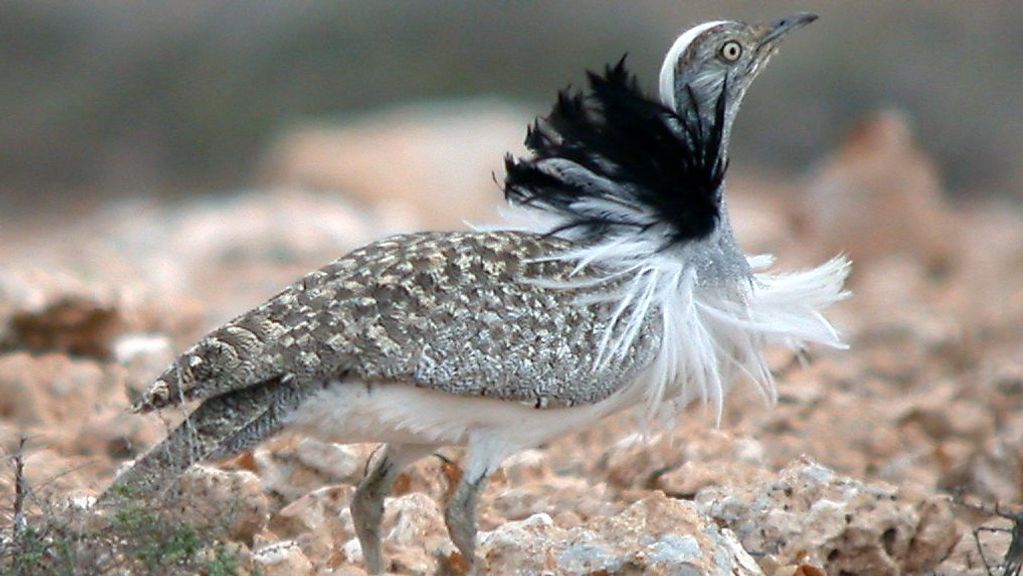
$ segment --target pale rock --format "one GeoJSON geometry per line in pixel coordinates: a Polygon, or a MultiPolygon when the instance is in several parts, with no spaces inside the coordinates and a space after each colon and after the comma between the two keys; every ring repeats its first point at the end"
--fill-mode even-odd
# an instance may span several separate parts
{"type": "Polygon", "coordinates": [[[899,112],[890,110],[877,113],[862,120],[838,151],[825,159],[810,178],[801,204],[814,242],[827,254],[847,252],[858,266],[867,266],[894,253],[922,257],[929,268],[942,270],[953,258],[959,232],[956,221],[945,202],[937,167],[916,142],[907,118],[899,112]]]}
{"type": "Polygon", "coordinates": [[[332,482],[356,482],[362,475],[365,464],[364,456],[359,448],[349,445],[343,445],[321,441],[313,438],[302,438],[296,447],[295,454],[300,463],[324,475],[332,482]]]}
{"type": "Polygon", "coordinates": [[[206,526],[215,531],[224,533],[231,539],[251,543],[255,535],[263,530],[267,523],[269,510],[269,502],[261,487],[258,476],[247,470],[227,471],[203,465],[195,465],[182,475],[173,502],[168,505],[168,509],[181,516],[182,520],[194,526],[206,526]]]}
{"type": "Polygon", "coordinates": [[[764,464],[765,460],[765,450],[762,443],[753,438],[744,437],[736,439],[735,444],[734,456],[738,461],[760,466],[764,464]]]}
{"type": "MultiPolygon", "coordinates": [[[[351,514],[350,506],[342,508],[339,517],[339,518],[344,531],[347,533],[355,534],[354,521],[351,514]]],[[[354,486],[353,491],[354,493],[354,486]]]]}
{"type": "Polygon", "coordinates": [[[509,522],[481,536],[480,553],[491,573],[541,573],[578,574],[635,572],[644,574],[733,575],[758,575],[763,573],[730,532],[722,530],[691,503],[669,498],[660,493],[654,493],[613,516],[594,518],[582,525],[567,529],[557,526],[548,514],[537,514],[519,522],[509,522]]]}
{"type": "Polygon", "coordinates": [[[664,439],[660,434],[649,438],[637,433],[633,433],[624,437],[607,450],[601,459],[600,466],[605,472],[611,485],[619,487],[645,486],[657,470],[662,469],[668,464],[662,459],[659,451],[655,449],[656,445],[664,439]]]}
{"type": "Polygon", "coordinates": [[[112,356],[113,341],[130,325],[124,309],[115,290],[110,287],[84,281],[74,275],[35,265],[13,266],[0,276],[0,348],[13,347],[30,350],[37,353],[60,352],[106,359],[112,356]]]}
{"type": "Polygon", "coordinates": [[[295,542],[286,540],[265,546],[252,553],[252,562],[259,568],[259,573],[265,576],[302,576],[314,574],[314,568],[312,564],[295,542]]]}
{"type": "Polygon", "coordinates": [[[65,495],[64,504],[71,509],[85,511],[92,509],[97,502],[99,494],[96,490],[91,489],[73,490],[65,495]]]}
{"type": "Polygon", "coordinates": [[[953,438],[962,438],[975,443],[993,435],[993,423],[985,409],[966,399],[953,397],[962,393],[955,386],[948,386],[922,392],[909,403],[904,414],[898,421],[900,425],[916,423],[934,440],[947,440],[953,438]]]}
{"type": "Polygon", "coordinates": [[[54,449],[67,456],[90,456],[98,459],[90,463],[95,473],[106,474],[113,470],[109,458],[131,456],[143,447],[150,445],[163,435],[159,421],[126,414],[125,373],[122,367],[87,358],[74,358],[54,353],[35,355],[23,352],[12,352],[0,355],[0,413],[4,419],[4,425],[0,425],[0,444],[12,451],[18,438],[25,436],[31,439],[29,448],[44,446],[54,449]]]}
{"type": "Polygon", "coordinates": [[[255,472],[260,476],[266,489],[281,496],[286,501],[293,501],[326,485],[342,482],[355,484],[362,477],[368,459],[377,446],[372,444],[340,445],[323,442],[313,439],[286,434],[270,439],[255,449],[252,454],[255,472]]]}
{"type": "Polygon", "coordinates": [[[164,335],[149,333],[129,333],[121,336],[114,341],[114,359],[123,365],[143,361],[154,368],[173,359],[170,340],[164,335]]]}
{"type": "Polygon", "coordinates": [[[164,438],[166,427],[159,419],[143,417],[129,413],[121,406],[107,406],[97,410],[83,421],[74,435],[68,434],[64,443],[66,449],[78,454],[93,456],[101,456],[118,459],[128,456],[140,456],[146,448],[154,445],[164,438]]]}
{"type": "Polygon", "coordinates": [[[117,363],[126,368],[128,384],[133,390],[139,392],[148,388],[155,377],[161,373],[176,358],[176,352],[174,344],[168,336],[164,334],[148,332],[132,332],[119,337],[114,341],[113,356],[117,363]]]}
{"type": "MultiPolygon", "coordinates": [[[[423,493],[410,493],[397,497],[390,497],[385,500],[385,512],[382,521],[382,545],[388,571],[404,574],[432,574],[438,571],[438,561],[451,555],[455,549],[449,539],[442,513],[436,501],[423,493]]],[[[344,508],[337,510],[342,498],[330,498],[326,488],[284,508],[271,523],[274,531],[283,534],[295,534],[306,528],[323,533],[329,532],[329,547],[314,547],[300,534],[296,538],[307,543],[302,547],[311,552],[311,557],[325,558],[333,555],[344,562],[345,567],[360,565],[364,558],[360,544],[355,534],[348,505],[353,489],[346,487],[344,508]]]]}
{"type": "Polygon", "coordinates": [[[393,571],[401,573],[422,574],[436,573],[438,566],[438,559],[449,555],[454,548],[450,542],[443,518],[443,514],[435,500],[422,493],[411,493],[401,496],[387,499],[385,506],[383,549],[393,571]]]}
{"type": "Polygon", "coordinates": [[[960,538],[960,529],[947,498],[925,495],[908,488],[902,489],[882,484],[869,484],[839,475],[825,467],[805,459],[788,465],[774,480],[729,489],[708,487],[695,497],[699,507],[734,530],[747,550],[768,551],[776,559],[798,559],[824,568],[828,573],[883,574],[900,574],[905,571],[930,571],[941,562],[960,538]]]}
{"type": "Polygon", "coordinates": [[[582,478],[558,476],[549,476],[541,480],[518,486],[504,488],[497,493],[490,502],[488,512],[496,514],[504,520],[520,520],[538,513],[545,513],[553,516],[568,510],[581,518],[587,518],[612,515],[621,510],[622,506],[614,502],[615,498],[608,486],[603,483],[593,484],[582,478]]]}
{"type": "Polygon", "coordinates": [[[443,519],[443,514],[435,501],[424,494],[414,493],[388,500],[386,510],[387,519],[394,522],[393,528],[385,535],[385,540],[399,546],[405,546],[422,544],[429,535],[443,534],[446,529],[443,519]]]}
{"type": "Polygon", "coordinates": [[[944,560],[950,547],[956,545],[956,540],[961,541],[959,526],[953,506],[947,497],[934,497],[921,492],[912,495],[917,502],[917,511],[919,519],[915,535],[909,542],[901,568],[908,573],[921,573],[933,569],[935,563],[944,560]]]}
{"type": "Polygon", "coordinates": [[[706,485],[736,485],[762,478],[764,473],[763,465],[766,457],[764,447],[755,439],[723,431],[708,429],[697,422],[685,427],[678,427],[670,434],[658,434],[646,439],[640,435],[627,436],[607,450],[601,459],[598,470],[606,474],[610,485],[617,488],[656,488],[677,496],[690,496],[706,485]]]}
{"type": "Polygon", "coordinates": [[[523,139],[525,127],[533,117],[526,111],[497,100],[481,99],[412,105],[393,109],[335,126],[321,124],[297,128],[285,134],[274,148],[264,169],[265,178],[272,183],[292,187],[339,191],[370,205],[386,206],[389,213],[397,206],[414,215],[424,228],[434,230],[464,228],[466,220],[475,224],[492,223],[498,220],[498,208],[504,204],[492,174],[503,174],[502,159],[507,152],[522,153],[514,145],[523,139]]]}
{"type": "MultiPolygon", "coordinates": [[[[436,501],[440,501],[446,498],[451,486],[451,478],[447,475],[451,472],[446,468],[452,466],[456,459],[446,456],[448,463],[436,455],[432,455],[423,458],[407,468],[398,477],[392,491],[392,496],[400,496],[416,492],[426,494],[436,501]]],[[[496,484],[500,482],[504,474],[500,469],[490,480],[496,484]]],[[[454,452],[450,447],[447,451],[454,452]]]]}
{"type": "Polygon", "coordinates": [[[269,522],[269,528],[278,536],[301,541],[304,550],[309,556],[314,558],[327,556],[336,546],[354,536],[354,528],[351,524],[349,508],[354,486],[327,486],[311,492],[292,502],[272,515],[269,522]],[[341,518],[346,512],[348,516],[347,523],[341,518]]]}
{"type": "Polygon", "coordinates": [[[962,537],[947,558],[935,573],[941,575],[946,574],[960,576],[1010,576],[1003,571],[1005,559],[1012,541],[1011,533],[1012,527],[1011,523],[1003,519],[999,519],[981,523],[985,530],[962,537]],[[990,571],[985,566],[985,560],[991,567],[990,571]]]}
{"type": "Polygon", "coordinates": [[[352,563],[362,563],[364,559],[360,542],[357,538],[351,538],[342,545],[342,550],[347,560],[352,563]]]}
{"type": "Polygon", "coordinates": [[[742,461],[714,460],[709,462],[701,461],[688,461],[657,476],[655,486],[666,493],[676,497],[690,498],[704,488],[716,486],[739,486],[765,479],[770,473],[761,466],[742,461]]]}
{"type": "MultiPolygon", "coordinates": [[[[59,235],[42,234],[47,248],[46,269],[77,270],[84,261],[90,265],[90,274],[101,277],[127,321],[123,333],[153,333],[171,336],[178,351],[202,335],[201,328],[210,328],[261,302],[304,274],[384,234],[406,230],[382,228],[381,215],[335,195],[298,190],[277,188],[249,190],[190,198],[173,204],[143,199],[125,200],[96,211],[70,231],[61,230],[59,235]],[[69,236],[91,239],[83,243],[67,243],[69,236]]],[[[19,269],[38,265],[38,251],[27,245],[18,254],[19,269]]],[[[4,315],[0,304],[0,327],[4,315]]]]}
{"type": "Polygon", "coordinates": [[[501,469],[510,484],[521,484],[529,481],[542,480],[552,473],[544,451],[536,449],[530,449],[514,454],[501,463],[501,469]]]}

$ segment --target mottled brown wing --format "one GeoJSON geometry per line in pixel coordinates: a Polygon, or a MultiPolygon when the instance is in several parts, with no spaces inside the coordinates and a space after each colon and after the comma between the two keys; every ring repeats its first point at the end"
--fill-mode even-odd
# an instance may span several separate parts
{"type": "Polygon", "coordinates": [[[302,380],[322,380],[345,377],[403,382],[456,394],[494,397],[544,406],[561,406],[601,401],[625,384],[651,359],[655,336],[644,334],[624,359],[599,372],[594,370],[598,340],[606,328],[607,306],[580,306],[576,290],[543,288],[531,279],[566,280],[572,266],[561,262],[535,260],[570,247],[563,241],[518,232],[462,233],[424,233],[391,238],[369,245],[308,276],[263,305],[212,333],[172,366],[143,401],[143,409],[175,402],[175,397],[206,398],[241,388],[275,375],[291,374],[302,380]]]}
{"type": "Polygon", "coordinates": [[[305,307],[316,304],[303,295],[306,291],[317,287],[328,281],[340,281],[352,271],[370,265],[375,254],[381,250],[377,246],[396,239],[390,239],[362,247],[322,268],[307,275],[259,306],[239,316],[208,334],[187,350],[161,374],[133,406],[133,411],[146,412],[195,399],[202,399],[245,388],[286,373],[278,355],[270,354],[270,348],[276,348],[282,335],[289,329],[289,318],[301,319],[305,307]]]}
{"type": "Polygon", "coordinates": [[[281,364],[301,378],[339,378],[344,377],[405,382],[454,394],[492,397],[523,402],[538,406],[562,406],[595,402],[605,398],[629,381],[649,359],[650,341],[646,336],[624,361],[595,372],[597,346],[609,316],[607,305],[580,306],[576,290],[544,288],[531,280],[567,280],[572,268],[568,263],[536,260],[569,247],[567,243],[530,234],[507,232],[420,235],[385,248],[372,264],[328,282],[305,295],[326,305],[304,306],[306,318],[293,318],[280,341],[281,364]]]}

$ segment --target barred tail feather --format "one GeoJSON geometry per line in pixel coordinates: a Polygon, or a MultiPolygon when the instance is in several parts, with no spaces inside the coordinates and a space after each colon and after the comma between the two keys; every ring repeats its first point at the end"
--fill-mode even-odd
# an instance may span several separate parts
{"type": "Polygon", "coordinates": [[[159,377],[132,407],[133,412],[144,413],[175,405],[182,405],[187,401],[211,397],[258,384],[273,375],[274,369],[268,361],[267,344],[279,336],[284,328],[278,323],[270,320],[265,309],[288,291],[284,291],[264,306],[237,318],[206,336],[183,354],[170,366],[159,377]]]}
{"type": "Polygon", "coordinates": [[[192,465],[203,461],[228,457],[254,445],[277,431],[287,416],[316,389],[318,385],[303,383],[289,376],[267,380],[254,386],[208,399],[171,432],[165,440],[156,446],[115,479],[113,485],[104,493],[104,497],[126,489],[132,494],[155,495],[170,487],[175,479],[192,465]]]}

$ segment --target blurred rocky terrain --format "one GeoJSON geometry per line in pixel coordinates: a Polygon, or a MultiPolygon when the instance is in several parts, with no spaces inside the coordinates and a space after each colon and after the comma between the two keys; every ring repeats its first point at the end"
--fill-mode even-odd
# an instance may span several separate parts
{"type": "MultiPolygon", "coordinates": [[[[984,558],[997,570],[1010,547],[1008,532],[972,532],[977,526],[1011,528],[1012,520],[992,515],[995,502],[1011,513],[1023,493],[1023,209],[1009,201],[950,202],[938,170],[906,116],[890,110],[865,117],[833,152],[825,152],[797,179],[737,171],[729,181],[733,222],[748,252],[775,252],[781,268],[810,265],[841,251],[853,256],[852,297],[832,313],[851,348],[842,352],[812,351],[806,365],[780,353],[773,358],[780,392],[778,406],[766,407],[751,387],[737,386],[718,429],[710,412],[694,405],[673,425],[657,426],[628,413],[511,458],[489,486],[481,504],[481,556],[494,574],[730,574],[783,576],[833,574],[987,574],[984,558]]],[[[522,137],[515,111],[493,100],[382,113],[351,126],[311,125],[286,134],[265,156],[257,188],[209,198],[121,201],[60,218],[15,219],[0,214],[0,472],[0,567],[26,574],[68,559],[58,546],[71,546],[78,566],[118,567],[119,533],[161,541],[147,511],[89,516],[85,506],[122,465],[159,440],[179,415],[127,415],[129,401],[180,351],[209,328],[257,304],[300,275],[372,239],[400,231],[493,223],[500,196],[490,174],[500,177],[501,155],[522,137]],[[11,546],[16,499],[26,515],[27,530],[70,515],[85,523],[47,532],[31,554],[11,546]],[[90,535],[107,538],[87,551],[90,535]]],[[[232,460],[192,469],[181,482],[188,499],[167,508],[186,524],[217,524],[194,532],[171,532],[174,548],[130,547],[130,566],[185,573],[362,574],[361,557],[347,505],[374,446],[340,446],[284,435],[232,460]]],[[[441,508],[460,453],[452,447],[419,463],[401,478],[385,512],[385,549],[392,571],[402,574],[460,573],[464,567],[444,532],[441,508]]]]}

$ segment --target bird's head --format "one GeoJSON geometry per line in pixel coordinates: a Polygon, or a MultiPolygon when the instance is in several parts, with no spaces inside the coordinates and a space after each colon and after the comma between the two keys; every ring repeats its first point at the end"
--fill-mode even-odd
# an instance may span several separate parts
{"type": "Polygon", "coordinates": [[[681,34],[668,51],[661,69],[659,86],[661,102],[681,114],[698,112],[707,121],[712,121],[716,104],[723,88],[726,92],[724,96],[725,114],[724,139],[726,146],[732,123],[747,89],[776,51],[780,42],[787,34],[816,20],[816,14],[801,13],[766,24],[748,24],[737,21],[712,21],[695,26],[681,34]]]}
{"type": "Polygon", "coordinates": [[[549,116],[538,120],[527,132],[526,145],[533,154],[529,159],[506,158],[505,194],[510,202],[543,210],[558,218],[550,233],[599,247],[601,243],[634,243],[626,252],[636,258],[661,255],[674,246],[689,252],[681,259],[699,268],[702,278],[747,277],[750,269],[733,238],[723,201],[729,132],[746,90],[777,48],[779,41],[789,32],[817,19],[815,15],[799,14],[768,25],[749,25],[734,21],[717,21],[699,25],[683,33],[670,49],[661,72],[659,102],[642,93],[635,77],[627,71],[624,58],[601,73],[589,73],[590,93],[562,90],[549,116]]]}

